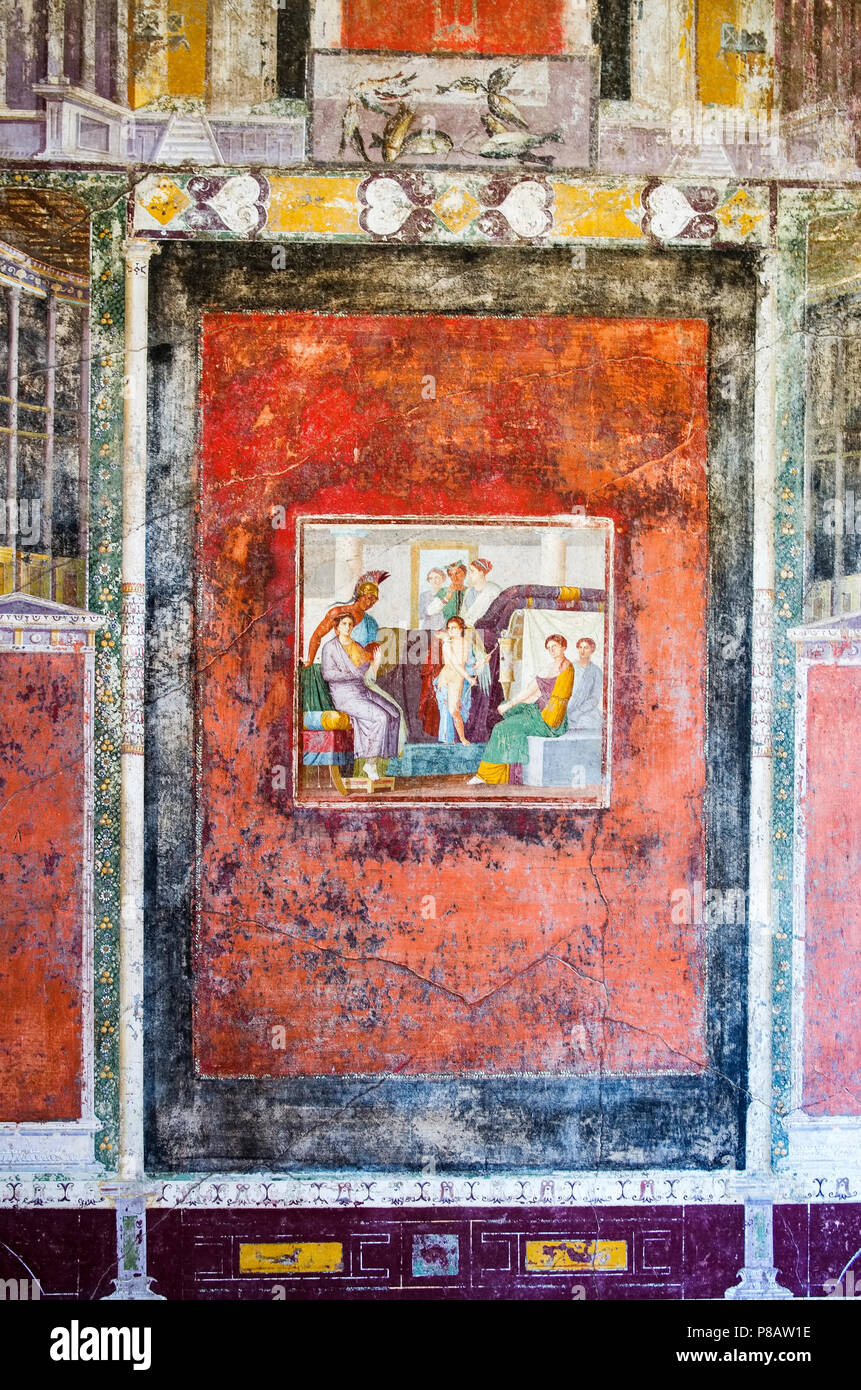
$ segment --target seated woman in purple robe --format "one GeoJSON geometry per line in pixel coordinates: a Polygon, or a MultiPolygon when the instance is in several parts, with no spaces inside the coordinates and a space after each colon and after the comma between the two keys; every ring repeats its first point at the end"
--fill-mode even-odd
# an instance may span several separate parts
{"type": "Polygon", "coordinates": [[[344,608],[330,614],[334,621],[334,637],[321,647],[321,674],[328,685],[334,707],[349,716],[353,728],[355,756],[363,760],[363,770],[368,779],[375,780],[381,775],[375,760],[399,757],[405,743],[405,723],[402,711],[395,701],[378,688],[375,682],[381,658],[381,649],[374,642],[366,648],[353,641],[351,634],[356,623],[350,609],[344,608]]]}

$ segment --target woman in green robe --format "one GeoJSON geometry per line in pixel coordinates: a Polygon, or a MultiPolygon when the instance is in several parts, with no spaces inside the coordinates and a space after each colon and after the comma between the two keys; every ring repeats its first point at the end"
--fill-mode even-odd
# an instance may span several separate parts
{"type": "Polygon", "coordinates": [[[567,729],[566,709],[574,687],[574,667],[565,654],[567,639],[559,634],[552,634],[546,640],[545,647],[551,658],[550,673],[546,676],[537,676],[519,697],[498,705],[503,718],[493,729],[476,776],[468,780],[470,785],[492,784],[508,784],[510,766],[524,763],[528,756],[528,740],[529,736],[558,737],[567,729]]]}

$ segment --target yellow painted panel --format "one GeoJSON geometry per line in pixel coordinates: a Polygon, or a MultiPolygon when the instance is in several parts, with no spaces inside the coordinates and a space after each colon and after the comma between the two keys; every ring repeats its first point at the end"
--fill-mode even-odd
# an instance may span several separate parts
{"type": "Polygon", "coordinates": [[[554,182],[554,210],[553,233],[560,236],[576,236],[600,238],[639,238],[643,235],[640,223],[640,188],[597,189],[554,182]]]}
{"type": "Polygon", "coordinates": [[[339,1242],[295,1242],[271,1244],[240,1244],[240,1274],[314,1274],[337,1273],[343,1271],[343,1245],[339,1242]]]}
{"type": "Polygon", "coordinates": [[[332,177],[312,175],[270,176],[270,199],[267,230],[273,232],[343,235],[360,233],[357,191],[363,177],[332,177]]]}
{"type": "Polygon", "coordinates": [[[699,0],[696,21],[696,60],[698,97],[703,104],[739,105],[743,98],[742,85],[739,79],[744,71],[740,54],[721,53],[721,24],[730,23],[741,29],[739,0],[699,0]]]}
{"type": "Polygon", "coordinates": [[[627,1269],[627,1242],[622,1240],[552,1240],[532,1240],[526,1242],[525,1263],[527,1272],[546,1273],[623,1271],[627,1269]]]}
{"type": "Polygon", "coordinates": [[[181,11],[177,11],[176,27],[169,30],[167,58],[168,92],[173,96],[185,96],[191,98],[202,98],[205,93],[206,71],[206,40],[207,0],[183,0],[181,11]]]}

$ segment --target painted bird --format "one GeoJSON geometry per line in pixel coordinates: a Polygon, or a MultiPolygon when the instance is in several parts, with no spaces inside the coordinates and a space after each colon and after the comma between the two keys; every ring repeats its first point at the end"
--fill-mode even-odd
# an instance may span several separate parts
{"type": "Polygon", "coordinates": [[[493,70],[487,80],[486,88],[489,111],[499,119],[522,130],[528,129],[528,125],[515,103],[505,94],[504,89],[513,77],[518,65],[512,64],[493,70]]]}

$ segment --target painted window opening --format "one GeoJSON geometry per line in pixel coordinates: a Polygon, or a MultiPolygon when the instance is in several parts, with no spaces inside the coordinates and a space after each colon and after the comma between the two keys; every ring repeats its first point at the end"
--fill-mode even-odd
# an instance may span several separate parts
{"type": "Polygon", "coordinates": [[[0,514],[0,592],[21,592],[79,607],[85,606],[89,500],[89,304],[86,265],[76,241],[88,239],[88,214],[69,197],[56,202],[51,194],[34,194],[28,212],[39,220],[26,246],[16,234],[22,194],[6,194],[0,205],[0,477],[3,483],[3,505],[0,514]]]}

